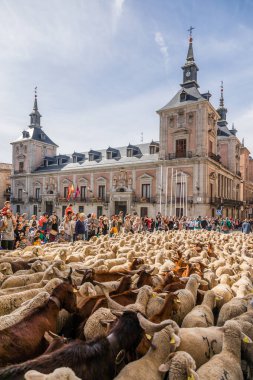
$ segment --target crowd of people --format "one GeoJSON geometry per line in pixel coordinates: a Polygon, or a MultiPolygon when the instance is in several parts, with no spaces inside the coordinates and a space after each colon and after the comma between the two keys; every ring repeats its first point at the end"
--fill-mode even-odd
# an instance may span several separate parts
{"type": "Polygon", "coordinates": [[[7,250],[22,249],[31,245],[41,245],[50,242],[69,242],[77,240],[89,240],[91,237],[96,236],[109,234],[111,236],[123,232],[133,233],[144,232],[152,232],[156,230],[166,231],[171,230],[199,230],[203,229],[229,233],[234,230],[238,230],[248,234],[253,231],[253,220],[247,220],[241,221],[237,219],[217,217],[218,218],[204,217],[200,217],[195,218],[187,217],[165,217],[159,211],[154,219],[147,216],[141,218],[136,212],[124,216],[122,212],[109,218],[105,215],[98,217],[94,214],[74,213],[72,204],[69,204],[65,211],[64,216],[61,221],[54,211],[51,216],[44,212],[41,216],[32,215],[29,219],[27,214],[14,214],[11,208],[10,202],[6,201],[0,212],[1,249],[7,250]]]}

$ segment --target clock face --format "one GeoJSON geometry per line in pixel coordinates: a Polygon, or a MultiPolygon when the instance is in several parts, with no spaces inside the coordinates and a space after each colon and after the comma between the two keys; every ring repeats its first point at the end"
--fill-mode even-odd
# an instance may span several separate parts
{"type": "Polygon", "coordinates": [[[186,77],[189,77],[191,75],[190,71],[187,71],[186,73],[186,77]]]}

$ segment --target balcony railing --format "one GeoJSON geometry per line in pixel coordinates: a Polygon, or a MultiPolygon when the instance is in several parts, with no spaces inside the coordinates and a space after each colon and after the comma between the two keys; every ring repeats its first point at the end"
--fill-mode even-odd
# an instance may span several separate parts
{"type": "Polygon", "coordinates": [[[184,152],[170,153],[167,155],[166,155],[165,159],[172,160],[172,159],[187,158],[192,158],[193,156],[193,155],[192,151],[188,151],[184,152]]]}
{"type": "Polygon", "coordinates": [[[109,203],[110,199],[109,196],[101,197],[103,198],[97,197],[79,197],[81,196],[74,198],[70,198],[68,201],[67,198],[59,197],[58,200],[59,203],[63,203],[70,202],[75,203],[73,202],[82,203],[90,204],[95,203],[109,203]]]}
{"type": "Polygon", "coordinates": [[[24,174],[27,172],[24,170],[14,170],[14,174],[24,174]]]}
{"type": "Polygon", "coordinates": [[[42,201],[42,197],[29,197],[29,202],[34,203],[41,203],[42,201]]]}
{"type": "MultiPolygon", "coordinates": [[[[169,195],[167,198],[167,202],[169,205],[172,201],[172,204],[176,202],[178,204],[180,204],[180,200],[182,205],[184,202],[185,204],[185,197],[177,197],[173,196],[172,199],[169,195]]],[[[192,204],[193,202],[193,197],[191,196],[187,196],[187,203],[188,203],[192,204]]]]}
{"type": "Polygon", "coordinates": [[[219,197],[214,197],[210,199],[210,204],[218,206],[227,206],[238,207],[243,205],[244,204],[243,201],[231,199],[227,199],[219,197]]]}
{"type": "Polygon", "coordinates": [[[133,202],[136,203],[154,203],[152,204],[156,203],[157,199],[156,197],[142,197],[138,196],[140,197],[135,196],[134,198],[133,196],[133,202]]]}
{"type": "Polygon", "coordinates": [[[16,204],[24,204],[24,200],[21,198],[12,198],[11,201],[11,203],[16,204]]]}
{"type": "Polygon", "coordinates": [[[217,162],[220,162],[221,157],[220,156],[215,154],[211,152],[209,152],[208,155],[208,157],[212,159],[217,162]]]}

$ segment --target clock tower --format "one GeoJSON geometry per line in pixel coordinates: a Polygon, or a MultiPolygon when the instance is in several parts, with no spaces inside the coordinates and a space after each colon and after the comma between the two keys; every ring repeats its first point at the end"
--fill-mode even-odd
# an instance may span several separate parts
{"type": "Polygon", "coordinates": [[[189,40],[189,44],[187,56],[185,64],[182,68],[183,72],[183,82],[181,85],[182,87],[187,88],[194,87],[198,88],[199,86],[197,82],[197,71],[199,70],[194,60],[193,48],[192,41],[193,41],[192,34],[193,27],[190,27],[189,31],[190,33],[189,40]]]}

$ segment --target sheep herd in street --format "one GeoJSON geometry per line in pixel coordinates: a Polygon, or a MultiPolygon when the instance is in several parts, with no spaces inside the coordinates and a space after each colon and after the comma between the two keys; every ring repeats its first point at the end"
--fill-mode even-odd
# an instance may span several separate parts
{"type": "Polygon", "coordinates": [[[177,231],[131,234],[122,234],[112,237],[106,236],[94,237],[89,241],[77,241],[73,243],[49,243],[42,246],[30,246],[22,250],[0,252],[0,380],[79,380],[231,380],[253,380],[253,236],[239,233],[227,234],[204,230],[188,231],[177,231]]]}

